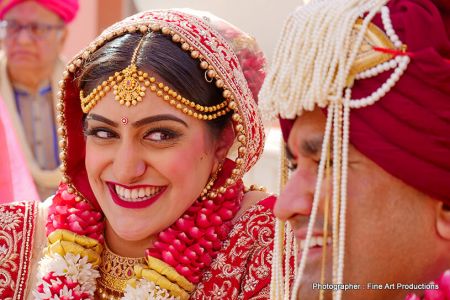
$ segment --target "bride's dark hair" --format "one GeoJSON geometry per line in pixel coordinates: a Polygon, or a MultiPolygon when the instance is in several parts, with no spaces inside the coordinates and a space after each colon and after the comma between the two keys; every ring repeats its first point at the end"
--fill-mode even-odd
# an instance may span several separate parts
{"type": "MultiPolygon", "coordinates": [[[[142,37],[144,40],[137,54],[136,64],[139,69],[161,78],[164,82],[186,98],[198,104],[205,106],[213,106],[224,101],[221,90],[216,87],[214,83],[207,82],[205,78],[205,71],[200,68],[198,60],[191,57],[188,52],[182,50],[179,45],[170,40],[167,36],[152,32],[143,36],[139,33],[126,34],[107,43],[93,54],[81,69],[78,79],[79,88],[86,95],[110,76],[124,69],[130,64],[133,53],[142,37]]],[[[230,113],[214,120],[206,122],[214,133],[220,133],[230,118],[230,113]]]]}

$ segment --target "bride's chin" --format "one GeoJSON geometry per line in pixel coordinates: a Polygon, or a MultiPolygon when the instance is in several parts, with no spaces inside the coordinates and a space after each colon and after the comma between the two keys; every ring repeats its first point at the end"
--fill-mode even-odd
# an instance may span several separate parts
{"type": "Polygon", "coordinates": [[[142,241],[151,240],[154,235],[152,232],[149,232],[148,227],[144,228],[136,228],[135,226],[124,224],[112,224],[107,220],[107,238],[113,238],[118,239],[127,242],[138,242],[142,241]]]}

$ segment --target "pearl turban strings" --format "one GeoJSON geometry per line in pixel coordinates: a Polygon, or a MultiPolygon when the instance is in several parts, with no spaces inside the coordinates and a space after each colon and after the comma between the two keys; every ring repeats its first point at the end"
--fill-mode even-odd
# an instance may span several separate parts
{"type": "MultiPolygon", "coordinates": [[[[78,0],[31,0],[36,2],[61,17],[62,20],[66,23],[71,22],[75,17],[78,11],[79,7],[78,0]]],[[[3,19],[4,15],[11,9],[15,6],[25,1],[26,0],[2,0],[0,3],[0,19],[3,19]]]]}

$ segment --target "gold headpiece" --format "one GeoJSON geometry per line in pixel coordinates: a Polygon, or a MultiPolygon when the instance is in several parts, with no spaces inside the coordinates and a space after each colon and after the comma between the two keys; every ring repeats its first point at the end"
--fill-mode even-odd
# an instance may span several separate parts
{"type": "MultiPolygon", "coordinates": [[[[192,116],[200,120],[212,120],[226,114],[232,109],[228,105],[231,99],[231,93],[223,93],[225,100],[219,104],[211,106],[203,106],[185,98],[161,82],[157,82],[155,77],[150,77],[148,73],[138,70],[136,63],[136,57],[144,39],[142,38],[133,53],[130,65],[121,71],[117,72],[92,90],[90,94],[85,97],[82,89],[80,92],[81,105],[84,113],[88,113],[98,102],[102,98],[112,89],[115,96],[115,100],[128,107],[137,105],[144,97],[148,88],[158,96],[187,115],[192,116]]],[[[206,74],[210,77],[214,77],[215,74],[208,74],[209,70],[206,74]]]]}

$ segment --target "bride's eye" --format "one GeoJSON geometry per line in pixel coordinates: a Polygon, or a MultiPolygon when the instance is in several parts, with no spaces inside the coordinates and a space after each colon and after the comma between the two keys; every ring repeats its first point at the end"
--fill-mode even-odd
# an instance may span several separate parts
{"type": "Polygon", "coordinates": [[[144,138],[151,141],[158,142],[165,142],[173,140],[179,137],[181,135],[180,134],[172,130],[164,128],[156,128],[158,129],[153,129],[149,131],[146,133],[144,138]]]}
{"type": "Polygon", "coordinates": [[[90,136],[101,139],[108,139],[117,137],[117,134],[114,132],[108,129],[104,128],[93,128],[91,129],[86,129],[84,133],[86,137],[87,136],[90,136]]]}

